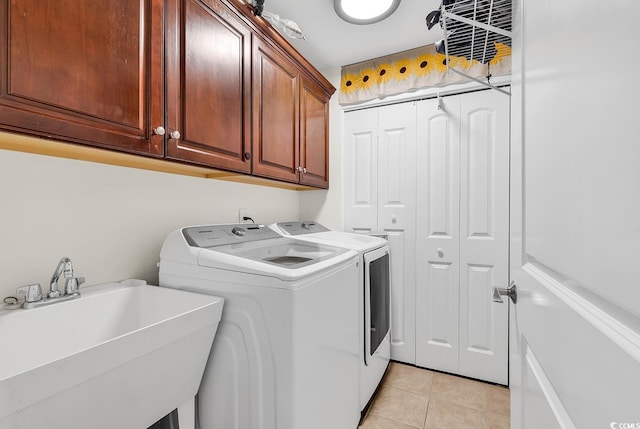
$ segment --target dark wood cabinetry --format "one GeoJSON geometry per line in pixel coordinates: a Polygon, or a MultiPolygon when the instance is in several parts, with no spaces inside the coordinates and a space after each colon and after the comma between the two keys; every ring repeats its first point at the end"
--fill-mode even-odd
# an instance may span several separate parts
{"type": "MultiPolygon", "coordinates": [[[[328,187],[328,101],[335,89],[278,33],[262,19],[253,15],[250,6],[239,0],[117,0],[106,2],[71,0],[10,0],[0,5],[0,129],[62,141],[167,159],[184,164],[241,173],[315,187],[328,187]]],[[[225,176],[212,170],[211,178],[225,176]]]]}
{"type": "Polygon", "coordinates": [[[302,184],[324,188],[328,187],[329,163],[328,127],[330,94],[313,81],[303,75],[301,79],[300,102],[300,164],[302,168],[302,174],[299,180],[302,184]]]}
{"type": "Polygon", "coordinates": [[[299,97],[299,73],[294,64],[268,44],[256,37],[254,41],[253,111],[253,132],[254,174],[289,181],[298,181],[299,151],[299,111],[298,107],[299,97]]]}
{"type": "Polygon", "coordinates": [[[306,76],[304,71],[276,48],[256,36],[254,40],[253,113],[253,148],[254,156],[253,173],[259,175],[319,187],[328,187],[328,103],[331,94],[324,90],[310,78],[306,76]]]}
{"type": "Polygon", "coordinates": [[[162,35],[162,0],[91,2],[72,0],[15,0],[0,2],[0,126],[5,129],[86,144],[151,155],[163,156],[164,137],[152,134],[153,124],[163,124],[162,35]]]}
{"type": "Polygon", "coordinates": [[[231,10],[217,0],[168,0],[167,5],[166,81],[167,89],[167,157],[235,171],[251,172],[250,150],[251,132],[250,128],[251,102],[251,31],[231,10]]]}

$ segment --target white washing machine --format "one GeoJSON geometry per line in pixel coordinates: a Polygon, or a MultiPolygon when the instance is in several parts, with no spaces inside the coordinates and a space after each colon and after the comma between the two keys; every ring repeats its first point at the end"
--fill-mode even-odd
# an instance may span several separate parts
{"type": "Polygon", "coordinates": [[[323,244],[285,238],[263,225],[240,224],[187,227],[170,233],[161,248],[159,281],[160,286],[216,295],[225,298],[225,306],[198,395],[198,414],[201,429],[355,429],[360,417],[358,397],[358,318],[353,309],[358,302],[356,252],[323,244]]]}
{"type": "Polygon", "coordinates": [[[359,290],[359,304],[358,302],[360,325],[359,344],[360,356],[359,370],[360,386],[360,409],[364,410],[380,382],[388,366],[390,359],[390,300],[389,247],[386,239],[377,237],[346,232],[332,231],[314,221],[296,221],[292,222],[280,222],[269,227],[282,235],[310,242],[339,246],[358,252],[359,266],[358,284],[359,290]]]}

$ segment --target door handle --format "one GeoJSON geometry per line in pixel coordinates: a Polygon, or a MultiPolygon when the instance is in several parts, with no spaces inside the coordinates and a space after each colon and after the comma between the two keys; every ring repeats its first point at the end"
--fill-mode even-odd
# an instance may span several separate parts
{"type": "Polygon", "coordinates": [[[501,295],[508,296],[512,301],[515,305],[517,302],[517,287],[516,282],[512,281],[507,289],[495,287],[493,289],[493,302],[502,303],[504,302],[501,295]]]}

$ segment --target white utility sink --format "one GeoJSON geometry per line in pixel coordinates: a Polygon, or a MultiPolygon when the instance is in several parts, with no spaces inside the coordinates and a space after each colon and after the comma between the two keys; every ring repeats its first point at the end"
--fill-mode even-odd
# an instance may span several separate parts
{"type": "Polygon", "coordinates": [[[140,281],[126,281],[82,288],[80,298],[29,310],[20,309],[0,312],[0,429],[142,429],[146,428],[179,406],[191,403],[198,389],[221,315],[224,300],[218,297],[147,285],[140,281]]]}

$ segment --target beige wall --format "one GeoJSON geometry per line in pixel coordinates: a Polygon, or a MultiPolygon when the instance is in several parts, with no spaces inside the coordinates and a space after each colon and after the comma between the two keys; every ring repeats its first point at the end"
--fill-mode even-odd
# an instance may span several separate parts
{"type": "Polygon", "coordinates": [[[16,287],[31,283],[41,283],[45,289],[58,260],[63,256],[71,257],[77,274],[86,276],[88,285],[126,278],[141,278],[153,283],[157,282],[157,263],[162,242],[167,233],[182,226],[194,224],[237,222],[239,207],[248,208],[256,222],[265,223],[299,218],[300,192],[107,165],[10,151],[0,150],[0,298],[14,294],[16,287]]]}
{"type": "MultiPolygon", "coordinates": [[[[127,278],[141,278],[157,284],[157,263],[162,242],[167,233],[182,226],[196,224],[237,222],[239,208],[247,208],[256,222],[267,224],[287,220],[315,220],[332,229],[342,230],[342,113],[336,92],[330,102],[330,190],[294,191],[184,176],[18,152],[0,150],[0,298],[15,294],[15,287],[31,283],[40,283],[45,288],[59,259],[65,255],[72,259],[76,273],[85,276],[89,285],[127,278]]],[[[323,73],[337,89],[340,83],[340,69],[323,73]]]]}

